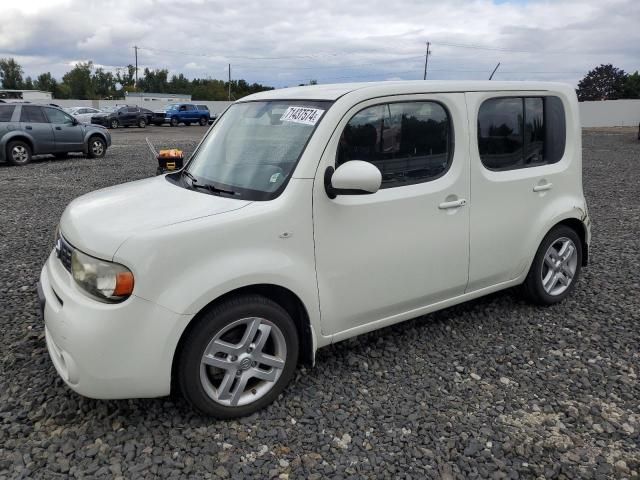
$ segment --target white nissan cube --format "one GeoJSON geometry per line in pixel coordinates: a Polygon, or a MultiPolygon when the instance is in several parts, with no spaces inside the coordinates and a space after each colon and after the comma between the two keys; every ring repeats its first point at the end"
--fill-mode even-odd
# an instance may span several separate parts
{"type": "Polygon", "coordinates": [[[72,201],[61,218],[54,249],[42,270],[39,286],[48,349],[56,369],[70,388],[85,396],[102,399],[165,396],[175,387],[198,411],[221,418],[247,415],[269,404],[284,390],[299,362],[313,363],[317,348],[519,284],[527,298],[539,305],[554,305],[571,293],[589,256],[590,222],[582,186],[581,133],[576,96],[572,87],[554,83],[415,81],[314,86],[268,91],[246,97],[230,106],[211,128],[181,171],[99,190],[72,201]]]}

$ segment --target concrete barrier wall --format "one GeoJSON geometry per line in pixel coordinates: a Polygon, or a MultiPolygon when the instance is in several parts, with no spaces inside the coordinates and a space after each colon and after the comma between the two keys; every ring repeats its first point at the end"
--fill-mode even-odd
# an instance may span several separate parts
{"type": "Polygon", "coordinates": [[[640,122],[640,100],[609,100],[607,101],[591,101],[579,103],[581,122],[583,127],[604,127],[627,126],[633,126],[637,127],[640,122]]]}
{"type": "MultiPolygon", "coordinates": [[[[608,101],[592,101],[579,103],[582,126],[587,127],[637,126],[640,122],[640,100],[612,100],[608,101]]],[[[151,110],[159,109],[168,102],[156,101],[146,101],[132,98],[127,101],[123,100],[53,100],[53,102],[63,107],[84,106],[92,106],[96,108],[118,105],[135,104],[151,110]]],[[[207,105],[210,111],[218,115],[228,107],[232,102],[222,101],[194,101],[193,103],[203,104],[207,105]]]]}
{"type": "MultiPolygon", "coordinates": [[[[79,100],[67,99],[69,100],[56,99],[50,101],[64,108],[80,106],[87,106],[97,108],[119,105],[137,105],[152,110],[159,109],[170,102],[156,101],[147,101],[137,98],[131,98],[127,100],[79,100]]],[[[194,101],[189,103],[193,103],[207,105],[211,113],[220,114],[233,102],[223,101],[194,101]]]]}

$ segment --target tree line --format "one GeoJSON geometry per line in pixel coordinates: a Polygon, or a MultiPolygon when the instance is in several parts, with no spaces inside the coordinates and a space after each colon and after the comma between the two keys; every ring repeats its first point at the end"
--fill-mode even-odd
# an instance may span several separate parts
{"type": "Polygon", "coordinates": [[[602,64],[587,73],[583,79],[579,82],[576,91],[579,101],[609,100],[622,99],[640,99],[640,74],[637,70],[634,74],[629,74],[622,70],[615,67],[611,64],[602,64]]]}
{"type": "MultiPolygon", "coordinates": [[[[0,58],[0,81],[3,89],[33,89],[51,92],[55,99],[112,99],[123,98],[125,92],[143,92],[185,94],[190,94],[193,100],[227,100],[229,93],[229,82],[207,78],[197,78],[190,80],[182,74],[169,76],[168,69],[153,69],[145,68],[136,84],[135,75],[136,69],[132,64],[112,72],[96,66],[91,62],[79,62],[63,75],[61,81],[54,78],[50,72],[41,73],[35,79],[25,75],[22,66],[12,58],[0,58]]],[[[238,99],[247,95],[274,88],[256,83],[250,84],[244,80],[231,80],[231,99],[238,99]]]]}

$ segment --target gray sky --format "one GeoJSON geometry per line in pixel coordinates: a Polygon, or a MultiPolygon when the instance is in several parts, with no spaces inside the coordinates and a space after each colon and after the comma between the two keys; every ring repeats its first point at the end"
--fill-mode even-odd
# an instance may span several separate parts
{"type": "Polygon", "coordinates": [[[133,45],[139,45],[139,68],[167,68],[172,73],[182,72],[189,77],[226,79],[228,62],[232,64],[232,77],[277,86],[290,86],[316,79],[319,83],[423,78],[425,41],[432,41],[429,63],[429,79],[486,79],[498,61],[502,63],[494,79],[507,80],[554,80],[575,84],[588,70],[602,63],[610,63],[629,72],[640,69],[640,0],[504,1],[481,0],[469,1],[374,0],[370,1],[272,0],[237,1],[199,0],[32,0],[14,1],[0,0],[0,57],[13,56],[23,65],[26,76],[51,71],[58,79],[75,62],[88,60],[112,70],[134,62],[133,45]]]}

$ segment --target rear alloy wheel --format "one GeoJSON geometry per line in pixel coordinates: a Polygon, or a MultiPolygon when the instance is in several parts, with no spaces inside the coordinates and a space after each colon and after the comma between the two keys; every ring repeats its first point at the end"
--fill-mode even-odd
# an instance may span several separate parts
{"type": "Polygon", "coordinates": [[[110,128],[114,129],[118,128],[119,124],[119,121],[116,119],[112,119],[110,123],[110,128]]]}
{"type": "Polygon", "coordinates": [[[90,158],[101,158],[105,156],[107,147],[105,142],[102,138],[97,136],[94,136],[89,139],[88,146],[88,154],[90,158]]]}
{"type": "Polygon", "coordinates": [[[574,287],[578,279],[582,263],[582,243],[576,232],[571,228],[565,225],[559,225],[550,231],[543,240],[537,252],[527,277],[524,283],[524,290],[526,295],[532,302],[543,305],[551,305],[562,301],[574,287]]]}
{"type": "Polygon", "coordinates": [[[30,146],[26,143],[22,141],[13,141],[8,144],[7,149],[7,158],[10,163],[17,166],[22,166],[28,164],[31,160],[32,153],[30,146]]]}
{"type": "Polygon", "coordinates": [[[207,120],[206,117],[201,117],[199,121],[200,126],[203,126],[207,124],[207,120]]]}
{"type": "Polygon", "coordinates": [[[171,118],[170,122],[170,126],[173,127],[177,127],[179,123],[177,118],[171,118]]]}
{"type": "Polygon", "coordinates": [[[180,389],[188,402],[202,413],[220,418],[232,418],[248,415],[273,402],[289,382],[295,370],[298,356],[298,340],[297,331],[292,319],[284,309],[274,302],[262,296],[251,295],[233,298],[218,305],[202,316],[194,327],[189,330],[182,344],[176,371],[180,389]]]}
{"type": "Polygon", "coordinates": [[[146,119],[144,118],[140,118],[138,121],[138,127],[141,128],[145,128],[147,124],[146,119]]]}

